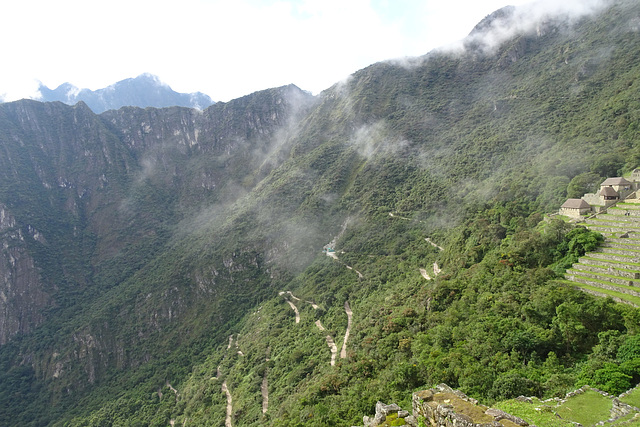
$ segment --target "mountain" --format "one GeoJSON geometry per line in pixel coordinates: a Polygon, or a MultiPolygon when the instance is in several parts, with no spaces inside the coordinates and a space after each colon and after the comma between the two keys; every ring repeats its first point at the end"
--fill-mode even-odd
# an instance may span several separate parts
{"type": "Polygon", "coordinates": [[[640,382],[640,310],[567,287],[558,278],[594,237],[589,231],[543,215],[556,210],[580,181],[627,173],[639,166],[640,5],[624,0],[578,17],[504,11],[488,18],[465,41],[465,50],[438,50],[416,59],[375,63],[314,97],[292,85],[263,91],[203,109],[125,107],[96,114],[83,101],[73,105],[23,100],[0,106],[0,425],[358,425],[379,400],[410,407],[411,391],[444,382],[487,404],[521,395],[555,397],[586,383],[615,395],[640,382]]]}
{"type": "Polygon", "coordinates": [[[125,79],[105,88],[94,91],[87,89],[80,89],[69,83],[65,83],[52,90],[41,84],[39,90],[41,96],[40,100],[44,102],[59,101],[71,105],[81,101],[85,102],[95,113],[101,113],[107,110],[118,109],[125,106],[135,106],[143,108],[150,107],[160,108],[164,107],[179,106],[203,109],[214,103],[210,97],[200,92],[187,94],[175,92],[167,85],[161,82],[157,77],[150,74],[143,74],[135,78],[125,79]]]}

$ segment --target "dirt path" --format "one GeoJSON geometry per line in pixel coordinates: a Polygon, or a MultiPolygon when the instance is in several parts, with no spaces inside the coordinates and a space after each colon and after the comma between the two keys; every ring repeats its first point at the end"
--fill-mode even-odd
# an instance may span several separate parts
{"type": "Polygon", "coordinates": [[[218,380],[216,379],[220,378],[221,374],[220,366],[218,366],[217,369],[216,375],[215,377],[211,377],[210,380],[218,380]]]}
{"type": "Polygon", "coordinates": [[[293,310],[295,314],[295,322],[296,324],[300,323],[300,314],[298,309],[293,302],[290,301],[290,300],[284,295],[288,293],[291,297],[293,299],[300,301],[300,299],[296,297],[289,291],[285,292],[286,291],[282,291],[278,294],[283,297],[293,310]]]}
{"type": "Polygon", "coordinates": [[[294,311],[295,315],[295,322],[296,324],[300,323],[300,314],[296,306],[291,301],[287,300],[286,301],[291,307],[294,311]]]}
{"type": "Polygon", "coordinates": [[[336,252],[332,252],[328,251],[327,250],[326,255],[342,263],[347,269],[352,270],[357,273],[360,279],[361,279],[364,277],[361,272],[360,272],[352,267],[341,262],[338,257],[336,252]]]}
{"type": "Polygon", "coordinates": [[[440,246],[435,243],[429,238],[425,238],[426,241],[433,246],[441,251],[444,251],[444,248],[440,246]]]}
{"type": "Polygon", "coordinates": [[[348,356],[347,355],[346,351],[347,341],[349,337],[352,323],[352,314],[353,314],[348,303],[348,301],[345,301],[344,308],[348,318],[348,322],[341,351],[340,356],[340,357],[344,359],[348,356]]]}
{"type": "MultiPolygon", "coordinates": [[[[330,335],[326,335],[325,339],[330,350],[331,354],[331,361],[330,363],[332,367],[333,365],[334,367],[337,354],[337,347],[333,339],[330,335]]],[[[315,320],[317,321],[315,323],[319,330],[324,332],[326,330],[319,320],[315,320]]]]}
{"type": "Polygon", "coordinates": [[[364,276],[360,272],[349,265],[346,264],[339,260],[337,252],[329,251],[324,252],[330,257],[341,263],[350,270],[352,270],[358,273],[358,277],[362,279],[364,276]]]}
{"type": "Polygon", "coordinates": [[[433,265],[433,270],[434,274],[437,278],[438,274],[440,274],[442,270],[439,267],[436,261],[433,265]]]}
{"type": "MultiPolygon", "coordinates": [[[[288,294],[290,298],[301,303],[303,300],[293,295],[291,291],[282,291],[278,294],[281,295],[294,311],[295,315],[295,323],[300,323],[300,313],[296,305],[287,298],[286,294],[288,294]]],[[[318,310],[320,307],[312,301],[305,301],[303,302],[310,304],[314,310],[318,310]]]]}
{"type": "Polygon", "coordinates": [[[178,392],[167,380],[166,385],[172,392],[174,392],[175,395],[178,396],[178,392]]]}
{"type": "Polygon", "coordinates": [[[395,218],[403,219],[404,220],[412,220],[409,218],[396,215],[392,214],[394,213],[389,212],[389,216],[395,218]]]}
{"type": "Polygon", "coordinates": [[[301,301],[301,299],[293,295],[291,291],[287,291],[286,293],[290,295],[291,298],[297,301],[301,301]]]}
{"type": "Polygon", "coordinates": [[[363,277],[363,276],[359,271],[354,269],[350,266],[349,265],[345,265],[346,267],[347,268],[354,271],[358,274],[359,278],[362,279],[363,277]]]}
{"type": "Polygon", "coordinates": [[[232,427],[232,422],[231,422],[233,410],[232,405],[232,397],[228,388],[225,380],[222,384],[222,390],[226,395],[227,400],[226,411],[225,427],[232,427]]]}
{"type": "MultiPolygon", "coordinates": [[[[302,301],[302,300],[294,295],[293,295],[291,291],[286,291],[285,293],[289,294],[290,298],[296,301],[302,301]]],[[[318,308],[319,310],[319,306],[314,303],[315,302],[305,300],[304,302],[305,302],[311,305],[313,309],[317,310],[318,308]]],[[[283,294],[283,292],[281,292],[280,291],[280,295],[284,295],[283,294]]]]}
{"type": "Polygon", "coordinates": [[[426,269],[424,269],[420,268],[419,270],[422,276],[427,280],[431,280],[431,278],[428,274],[426,269]]]}
{"type": "Polygon", "coordinates": [[[330,335],[327,335],[326,338],[327,345],[329,346],[331,353],[331,359],[330,364],[331,366],[335,366],[335,362],[337,354],[337,347],[333,339],[330,335]]]}
{"type": "Polygon", "coordinates": [[[261,391],[263,400],[262,405],[262,414],[266,414],[268,410],[268,400],[269,402],[268,393],[268,388],[267,371],[265,370],[261,386],[261,391]]]}

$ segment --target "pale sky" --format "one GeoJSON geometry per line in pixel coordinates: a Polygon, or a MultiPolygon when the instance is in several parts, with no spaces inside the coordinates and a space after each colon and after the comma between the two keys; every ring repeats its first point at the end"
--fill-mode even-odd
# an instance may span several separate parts
{"type": "Polygon", "coordinates": [[[3,2],[1,8],[0,43],[3,60],[0,69],[0,96],[8,101],[35,95],[38,81],[52,89],[65,82],[94,90],[146,72],[156,75],[175,90],[181,92],[203,91],[217,101],[226,101],[260,90],[292,83],[316,94],[360,69],[382,60],[423,55],[435,48],[450,44],[465,37],[480,20],[500,7],[527,3],[531,0],[132,0],[17,0],[3,2]]]}

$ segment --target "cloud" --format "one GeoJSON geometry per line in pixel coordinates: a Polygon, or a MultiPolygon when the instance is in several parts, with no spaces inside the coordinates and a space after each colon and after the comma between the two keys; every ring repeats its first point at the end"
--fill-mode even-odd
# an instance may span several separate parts
{"type": "MultiPolygon", "coordinates": [[[[25,0],[10,3],[3,10],[4,23],[0,28],[0,37],[11,42],[3,46],[4,62],[12,64],[12,70],[0,70],[1,93],[10,98],[33,94],[37,78],[50,88],[69,82],[80,88],[99,89],[121,80],[149,72],[158,76],[175,90],[183,92],[201,91],[222,102],[258,90],[293,83],[304,89],[317,93],[359,69],[372,63],[394,57],[424,54],[440,41],[439,35],[452,30],[461,19],[452,14],[449,25],[434,25],[434,14],[443,12],[436,3],[411,0],[402,3],[383,0],[277,0],[261,1],[185,0],[179,3],[166,0],[113,0],[107,4],[77,0],[25,0]]],[[[467,32],[474,23],[465,24],[467,32]]]]}
{"type": "MultiPolygon", "coordinates": [[[[23,0],[9,3],[4,7],[0,38],[12,41],[3,45],[3,61],[11,66],[0,70],[0,94],[9,99],[34,95],[39,80],[52,89],[67,81],[78,87],[95,90],[146,72],[152,73],[179,92],[204,92],[217,101],[227,101],[258,90],[293,83],[316,94],[371,63],[394,58],[423,55],[435,48],[463,38],[480,19],[505,4],[522,4],[527,0],[452,0],[444,2],[373,0],[244,0],[184,0],[180,2],[165,0],[113,0],[107,4],[78,0],[23,0]]],[[[558,2],[547,0],[540,2],[544,9],[576,14],[588,13],[602,3],[592,0],[570,0],[558,2]]],[[[505,28],[496,28],[496,34],[504,33],[505,28]]],[[[520,25],[526,21],[522,15],[520,25]]]]}
{"type": "Polygon", "coordinates": [[[609,3],[605,0],[567,0],[560,2],[553,0],[539,0],[534,2],[509,9],[505,9],[503,14],[488,22],[488,26],[477,31],[473,31],[467,38],[449,46],[452,50],[464,50],[469,47],[478,48],[486,53],[491,53],[504,42],[518,34],[527,33],[545,33],[544,24],[551,19],[563,19],[569,28],[579,18],[599,12],[609,3]]]}
{"type": "Polygon", "coordinates": [[[404,150],[409,144],[407,141],[393,134],[385,125],[383,121],[379,121],[372,124],[365,125],[358,128],[354,131],[349,143],[355,148],[359,155],[369,160],[373,158],[377,155],[392,156],[404,150]]]}

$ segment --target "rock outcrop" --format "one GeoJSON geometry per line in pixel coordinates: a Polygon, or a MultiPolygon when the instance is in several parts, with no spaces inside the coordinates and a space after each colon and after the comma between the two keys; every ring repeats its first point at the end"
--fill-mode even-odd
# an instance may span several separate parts
{"type": "Polygon", "coordinates": [[[404,425],[411,426],[419,426],[418,419],[430,427],[514,427],[519,426],[524,427],[530,425],[526,421],[500,410],[486,407],[480,404],[474,399],[457,390],[451,388],[445,384],[440,384],[435,388],[414,393],[412,399],[412,415],[395,404],[386,405],[381,402],[377,402],[375,415],[371,418],[367,416],[363,417],[364,427],[374,427],[392,425],[397,425],[398,419],[404,420],[404,425]]]}

